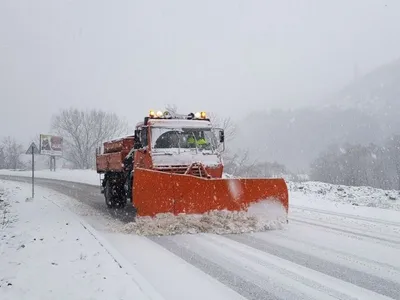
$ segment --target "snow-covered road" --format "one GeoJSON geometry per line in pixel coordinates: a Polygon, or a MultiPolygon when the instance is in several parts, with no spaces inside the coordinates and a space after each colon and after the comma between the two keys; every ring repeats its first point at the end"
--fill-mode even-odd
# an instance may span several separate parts
{"type": "MultiPolygon", "coordinates": [[[[49,179],[37,179],[38,184],[56,191],[52,195],[59,198],[58,192],[78,200],[65,199],[64,204],[96,229],[105,240],[115,248],[127,262],[145,278],[164,299],[347,299],[400,299],[400,213],[391,211],[383,218],[372,209],[365,213],[362,211],[369,208],[350,206],[349,212],[316,206],[312,207],[301,204],[291,205],[290,222],[285,229],[266,232],[224,236],[209,234],[165,236],[161,237],[146,237],[120,233],[118,229],[131,220],[132,215],[129,210],[117,213],[106,209],[99,188],[84,184],[56,181],[49,179]]],[[[12,178],[26,183],[26,178],[12,178]]]]}

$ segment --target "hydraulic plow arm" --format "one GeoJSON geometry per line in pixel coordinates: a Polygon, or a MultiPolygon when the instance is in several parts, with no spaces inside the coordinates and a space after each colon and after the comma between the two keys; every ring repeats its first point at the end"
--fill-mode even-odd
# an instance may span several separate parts
{"type": "Polygon", "coordinates": [[[288,213],[288,190],[284,179],[209,179],[186,175],[174,174],[144,169],[137,168],[134,173],[133,194],[133,200],[139,216],[154,216],[159,213],[172,213],[176,215],[181,213],[192,214],[200,214],[214,210],[225,210],[235,211],[246,210],[250,204],[264,200],[279,201],[288,213]]]}

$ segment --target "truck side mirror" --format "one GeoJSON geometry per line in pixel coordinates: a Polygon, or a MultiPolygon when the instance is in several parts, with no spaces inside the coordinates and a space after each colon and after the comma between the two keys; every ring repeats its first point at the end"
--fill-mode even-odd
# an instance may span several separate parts
{"type": "Polygon", "coordinates": [[[224,131],[222,129],[221,131],[220,129],[219,134],[220,143],[224,143],[225,139],[224,135],[224,131]]]}
{"type": "Polygon", "coordinates": [[[134,149],[139,149],[143,147],[140,140],[140,130],[136,129],[134,133],[134,149]]]}

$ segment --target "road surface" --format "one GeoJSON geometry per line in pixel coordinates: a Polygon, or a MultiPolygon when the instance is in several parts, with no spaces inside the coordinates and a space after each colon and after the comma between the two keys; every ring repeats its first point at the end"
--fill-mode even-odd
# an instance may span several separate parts
{"type": "MultiPolygon", "coordinates": [[[[192,280],[189,274],[179,270],[179,261],[185,261],[196,270],[209,275],[211,279],[232,290],[242,299],[396,299],[400,299],[400,223],[348,215],[327,211],[296,206],[291,208],[289,225],[285,229],[259,233],[219,236],[211,234],[165,236],[146,238],[147,242],[155,244],[170,254],[174,254],[177,260],[158,257],[148,257],[152,254],[125,246],[134,242],[135,236],[115,233],[113,221],[124,224],[132,221],[133,211],[128,208],[123,211],[107,209],[99,188],[90,185],[45,179],[36,179],[37,184],[74,198],[98,212],[96,216],[82,215],[92,226],[103,234],[127,260],[131,261],[142,275],[149,280],[152,284],[165,299],[176,299],[187,293],[187,299],[201,299],[195,297],[208,292],[206,286],[192,280]],[[149,268],[146,262],[150,259],[159,268],[149,268]],[[160,276],[164,271],[166,276],[160,276]]],[[[0,178],[28,183],[30,178],[4,176],[0,178]]],[[[210,291],[208,297],[219,299],[210,291]]]]}

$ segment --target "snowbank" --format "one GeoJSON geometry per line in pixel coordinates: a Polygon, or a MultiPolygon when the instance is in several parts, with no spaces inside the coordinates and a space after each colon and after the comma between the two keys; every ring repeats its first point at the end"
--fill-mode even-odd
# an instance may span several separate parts
{"type": "MultiPolygon", "coordinates": [[[[63,169],[59,169],[54,172],[47,170],[43,170],[35,171],[35,177],[39,178],[52,179],[67,181],[73,182],[84,183],[97,186],[100,185],[100,178],[98,173],[94,170],[79,170],[63,169]]],[[[26,177],[31,177],[32,175],[31,171],[9,170],[0,170],[0,175],[4,175],[26,177]]]]}
{"type": "Polygon", "coordinates": [[[39,193],[32,199],[26,197],[30,192],[28,185],[0,181],[0,209],[2,218],[0,230],[0,299],[4,300],[25,299],[122,299],[150,299],[144,292],[142,287],[137,285],[129,273],[117,263],[108,250],[82,224],[72,213],[59,207],[39,193]]]}
{"type": "Polygon", "coordinates": [[[163,214],[158,214],[155,218],[147,217],[137,217],[136,222],[131,222],[123,226],[122,232],[149,236],[154,235],[160,236],[163,235],[186,234],[204,233],[225,234],[233,234],[253,232],[259,232],[277,229],[282,229],[287,219],[286,211],[280,203],[264,201],[250,206],[247,212],[214,211],[201,215],[189,215],[181,214],[177,216],[169,213],[163,214]]]}
{"type": "MultiPolygon", "coordinates": [[[[59,169],[54,172],[47,170],[41,170],[35,171],[35,177],[39,178],[60,180],[88,184],[98,186],[100,185],[100,177],[98,173],[94,170],[81,170],[63,169],[59,169]]],[[[32,175],[31,171],[21,170],[0,170],[0,175],[13,176],[27,177],[31,177],[32,175]]],[[[224,174],[223,178],[229,178],[232,177],[228,174],[224,174]]]]}
{"type": "MultiPolygon", "coordinates": [[[[8,228],[15,220],[15,214],[13,211],[9,201],[8,200],[8,196],[9,191],[4,189],[4,187],[0,185],[0,232],[6,228],[8,228]]],[[[1,241],[1,236],[0,239],[1,241]]]]}
{"type": "Polygon", "coordinates": [[[318,182],[303,182],[301,183],[289,182],[288,185],[290,193],[289,197],[290,202],[297,203],[300,198],[302,203],[309,201],[310,202],[326,201],[349,204],[356,206],[365,206],[400,211],[400,195],[398,191],[390,191],[368,187],[359,187],[336,185],[318,182]]]}

